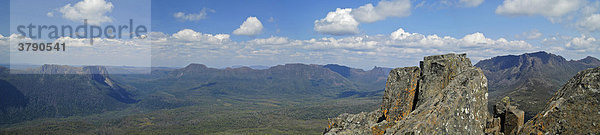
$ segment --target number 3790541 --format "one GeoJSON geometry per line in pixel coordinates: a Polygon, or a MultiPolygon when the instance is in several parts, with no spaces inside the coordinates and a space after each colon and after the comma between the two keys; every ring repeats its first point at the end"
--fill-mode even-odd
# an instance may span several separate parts
{"type": "Polygon", "coordinates": [[[65,43],[19,43],[18,46],[18,51],[64,51],[66,50],[66,46],[65,43]]]}

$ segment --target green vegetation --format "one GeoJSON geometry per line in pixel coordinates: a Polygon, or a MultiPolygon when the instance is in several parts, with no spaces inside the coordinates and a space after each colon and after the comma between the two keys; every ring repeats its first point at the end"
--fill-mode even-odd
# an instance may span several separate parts
{"type": "MultiPolygon", "coordinates": [[[[0,80],[6,81],[1,88],[14,93],[22,92],[23,98],[10,100],[16,102],[25,100],[27,105],[15,104],[2,105],[7,111],[0,112],[0,134],[243,134],[251,133],[264,134],[321,134],[327,123],[327,119],[343,113],[355,113],[376,109],[380,101],[382,90],[385,85],[386,69],[380,68],[378,72],[353,69],[348,78],[319,65],[292,64],[276,66],[269,69],[257,70],[247,68],[221,69],[208,68],[199,64],[193,64],[183,69],[157,69],[148,75],[63,75],[59,74],[11,75],[6,72],[0,73],[0,80]],[[131,95],[132,100],[140,102],[126,102],[127,95],[131,95]],[[113,83],[105,83],[108,79],[113,83]],[[111,93],[117,93],[116,97],[111,93]]],[[[53,66],[44,68],[69,68],[67,67],[53,66]]]]}
{"type": "Polygon", "coordinates": [[[236,134],[249,133],[272,134],[318,134],[322,133],[327,122],[327,118],[334,117],[342,113],[356,113],[376,109],[379,100],[354,98],[341,100],[284,107],[276,107],[260,104],[261,102],[246,103],[239,104],[232,100],[215,100],[212,105],[202,106],[193,106],[181,107],[174,109],[165,109],[157,110],[145,113],[139,110],[129,109],[118,111],[107,112],[100,114],[85,116],[77,116],[65,118],[53,118],[30,121],[13,125],[9,128],[1,129],[0,134],[43,134],[47,133],[58,134],[136,134],[236,134]]]}

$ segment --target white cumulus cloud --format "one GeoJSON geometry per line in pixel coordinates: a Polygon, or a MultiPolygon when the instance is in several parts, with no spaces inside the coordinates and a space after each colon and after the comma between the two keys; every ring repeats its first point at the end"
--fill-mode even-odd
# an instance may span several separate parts
{"type": "Polygon", "coordinates": [[[475,7],[483,3],[485,1],[483,0],[459,0],[459,4],[460,3],[465,6],[468,7],[475,7]]]}
{"type": "Polygon", "coordinates": [[[384,0],[379,2],[376,6],[370,3],[359,7],[355,9],[351,12],[351,14],[357,21],[369,23],[378,21],[386,19],[388,17],[402,17],[409,16],[411,13],[411,4],[410,0],[394,0],[390,1],[384,0]]]}
{"type": "Polygon", "coordinates": [[[503,5],[498,6],[495,12],[502,15],[517,16],[525,15],[529,16],[536,15],[541,15],[547,17],[560,17],[569,13],[577,10],[581,7],[584,2],[580,0],[504,0],[503,5]]]}
{"type": "Polygon", "coordinates": [[[390,38],[394,40],[419,40],[425,37],[423,35],[417,33],[413,33],[405,32],[404,29],[400,28],[399,29],[395,31],[390,34],[390,38]]]}
{"type": "Polygon", "coordinates": [[[521,39],[530,39],[528,40],[540,38],[543,34],[537,30],[534,29],[534,30],[529,31],[521,33],[522,34],[516,34],[515,37],[521,39]]]}
{"type": "Polygon", "coordinates": [[[593,37],[588,37],[584,35],[581,35],[581,37],[575,37],[565,45],[567,48],[578,49],[591,49],[592,51],[596,49],[595,48],[599,46],[596,41],[598,41],[593,37]]]}
{"type": "Polygon", "coordinates": [[[248,17],[239,28],[233,31],[233,34],[237,35],[241,35],[252,36],[260,34],[263,28],[263,26],[259,19],[258,19],[255,17],[248,17]]]}
{"type": "Polygon", "coordinates": [[[352,8],[348,8],[342,9],[338,8],[333,12],[329,12],[325,18],[319,20],[315,20],[314,25],[314,30],[320,33],[334,35],[342,35],[357,34],[359,30],[358,29],[358,24],[359,24],[350,13],[352,12],[352,8]]]}
{"type": "Polygon", "coordinates": [[[188,14],[181,12],[174,13],[174,17],[181,20],[194,21],[205,19],[207,18],[208,13],[214,13],[215,11],[215,10],[207,8],[202,8],[200,12],[198,13],[190,13],[188,14]]]}
{"type": "Polygon", "coordinates": [[[358,25],[362,22],[366,23],[370,23],[382,20],[384,20],[389,17],[403,17],[411,15],[411,0],[383,0],[374,5],[369,3],[354,9],[350,8],[337,8],[335,11],[329,12],[325,18],[314,21],[314,30],[319,33],[331,35],[351,35],[359,33],[358,25]]]}
{"type": "Polygon", "coordinates": [[[226,34],[214,34],[216,35],[210,34],[205,34],[189,29],[185,29],[173,34],[172,37],[179,40],[179,41],[190,42],[200,42],[208,44],[222,44],[226,43],[230,41],[230,35],[226,34]]]}
{"type": "Polygon", "coordinates": [[[248,42],[248,43],[262,45],[277,45],[286,44],[290,42],[287,37],[271,37],[269,38],[260,39],[256,39],[249,41],[248,42]]]}
{"type": "Polygon", "coordinates": [[[589,16],[584,18],[580,21],[577,24],[578,27],[584,30],[589,31],[595,32],[596,31],[600,31],[600,14],[593,14],[589,16]]]}
{"type": "Polygon", "coordinates": [[[106,22],[112,22],[112,18],[106,15],[106,13],[110,13],[114,7],[112,3],[104,0],[83,0],[73,5],[67,4],[58,10],[64,15],[62,17],[66,19],[78,22],[82,22],[85,19],[87,19],[89,24],[94,25],[99,25],[106,22]]]}
{"type": "MultiPolygon", "coordinates": [[[[400,28],[393,32],[386,34],[368,35],[341,37],[323,37],[307,39],[291,39],[287,37],[272,36],[267,38],[259,38],[246,41],[233,41],[225,34],[205,34],[191,30],[185,29],[171,35],[159,33],[151,33],[150,35],[153,39],[153,52],[152,56],[158,65],[186,65],[193,62],[226,67],[237,64],[281,64],[291,62],[325,64],[334,62],[366,67],[381,66],[396,67],[400,63],[417,63],[423,56],[447,53],[468,53],[474,61],[499,55],[514,54],[536,51],[540,48],[521,40],[508,40],[504,38],[489,38],[478,32],[466,35],[459,38],[449,36],[427,35],[405,31],[404,29],[400,28]]],[[[564,47],[566,42],[560,45],[564,47]]]]}
{"type": "Polygon", "coordinates": [[[331,37],[327,38],[325,38],[305,40],[303,41],[303,45],[305,49],[317,50],[338,49],[344,49],[353,51],[357,51],[361,52],[372,49],[376,49],[377,45],[379,41],[366,38],[367,37],[347,37],[338,39],[331,37]]]}

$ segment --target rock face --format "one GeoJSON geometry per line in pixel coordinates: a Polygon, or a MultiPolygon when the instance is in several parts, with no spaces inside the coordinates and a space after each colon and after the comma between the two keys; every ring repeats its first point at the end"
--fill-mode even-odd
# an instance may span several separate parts
{"type": "Polygon", "coordinates": [[[408,115],[413,109],[413,103],[415,100],[415,96],[417,85],[418,80],[420,76],[420,69],[417,67],[408,67],[402,68],[393,69],[390,73],[387,81],[385,90],[383,98],[383,102],[381,110],[383,110],[383,114],[386,121],[396,121],[400,120],[408,115]]]}
{"type": "Polygon", "coordinates": [[[505,97],[499,102],[494,105],[494,113],[491,125],[489,123],[489,119],[488,122],[486,133],[493,134],[498,134],[502,133],[506,135],[513,135],[518,134],[518,131],[522,128],[524,121],[524,111],[517,109],[517,106],[514,106],[510,104],[510,99],[509,97],[505,97]]]}
{"type": "MultiPolygon", "coordinates": [[[[454,77],[463,72],[469,70],[466,68],[472,68],[470,60],[466,58],[466,54],[457,55],[455,54],[449,54],[445,55],[441,55],[431,56],[425,57],[423,62],[420,63],[423,71],[422,73],[424,77],[420,81],[421,85],[419,86],[418,105],[422,104],[426,101],[430,100],[436,94],[448,85],[454,77]]],[[[487,78],[486,81],[487,84],[487,78]]]]}
{"type": "Polygon", "coordinates": [[[443,55],[429,56],[424,58],[419,67],[414,67],[398,68],[391,71],[386,86],[381,109],[376,110],[368,113],[364,112],[359,114],[342,114],[336,118],[330,119],[325,134],[403,134],[407,133],[412,134],[484,134],[484,129],[488,118],[487,105],[487,80],[482,71],[478,68],[471,65],[470,60],[466,58],[466,54],[447,54],[443,55]]]}
{"type": "Polygon", "coordinates": [[[532,119],[525,124],[521,133],[526,134],[600,134],[600,67],[589,69],[580,72],[563,86],[550,100],[543,111],[538,114],[532,119]]]}

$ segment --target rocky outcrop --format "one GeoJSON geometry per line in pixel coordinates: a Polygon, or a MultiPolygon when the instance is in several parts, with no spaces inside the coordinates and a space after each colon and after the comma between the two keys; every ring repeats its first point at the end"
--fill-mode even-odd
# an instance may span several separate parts
{"type": "Polygon", "coordinates": [[[518,134],[523,125],[524,121],[524,111],[517,109],[517,107],[510,104],[510,97],[505,97],[499,102],[494,105],[494,109],[493,118],[488,118],[488,124],[485,131],[488,134],[497,134],[514,135],[518,134]]]}
{"type": "Polygon", "coordinates": [[[403,134],[407,133],[412,134],[484,134],[484,129],[488,118],[487,107],[487,80],[482,71],[478,68],[471,65],[470,60],[466,58],[466,54],[447,54],[443,55],[429,56],[424,58],[419,67],[414,67],[398,68],[391,71],[387,81],[381,108],[369,113],[364,112],[359,114],[343,114],[335,118],[329,120],[329,124],[324,134],[403,134]]]}
{"type": "MultiPolygon", "coordinates": [[[[471,66],[471,62],[467,57],[466,59],[466,54],[459,55],[453,54],[449,54],[445,55],[438,55],[425,57],[421,64],[423,78],[420,81],[421,85],[419,86],[418,105],[422,104],[426,101],[430,100],[444,88],[449,85],[449,84],[453,79],[455,77],[461,73],[470,69],[468,68],[474,68],[471,66]]],[[[487,87],[486,92],[487,94],[487,87]]],[[[487,84],[487,78],[486,81],[487,84]]]]}
{"type": "Polygon", "coordinates": [[[543,110],[532,119],[525,124],[521,133],[526,134],[600,134],[600,67],[589,69],[580,72],[565,84],[551,99],[543,110]]]}
{"type": "Polygon", "coordinates": [[[375,111],[356,114],[344,114],[329,120],[329,124],[324,134],[487,134],[504,135],[527,134],[600,134],[600,67],[580,72],[563,86],[550,100],[543,111],[524,124],[524,112],[511,104],[511,98],[505,97],[493,106],[493,115],[487,114],[487,80],[480,69],[472,66],[466,55],[446,54],[426,57],[419,67],[409,67],[393,69],[390,73],[387,81],[381,108],[375,111]]]}

